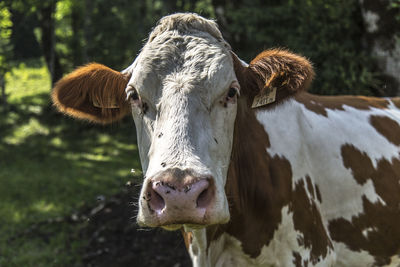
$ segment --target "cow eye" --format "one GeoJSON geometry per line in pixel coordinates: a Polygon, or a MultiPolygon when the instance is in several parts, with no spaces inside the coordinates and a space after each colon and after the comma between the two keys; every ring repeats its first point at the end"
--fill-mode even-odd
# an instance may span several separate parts
{"type": "Polygon", "coordinates": [[[133,90],[128,93],[128,98],[131,100],[135,101],[139,100],[139,96],[137,91],[135,90],[133,90]]]}
{"type": "Polygon", "coordinates": [[[230,98],[233,98],[237,93],[237,89],[233,87],[231,87],[228,92],[228,95],[226,95],[230,98]]]}

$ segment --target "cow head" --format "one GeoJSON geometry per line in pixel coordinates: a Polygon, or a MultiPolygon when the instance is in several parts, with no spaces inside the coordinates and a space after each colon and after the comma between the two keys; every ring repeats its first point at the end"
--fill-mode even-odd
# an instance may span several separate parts
{"type": "MultiPolygon", "coordinates": [[[[195,227],[215,224],[226,223],[230,217],[228,201],[224,190],[230,163],[235,121],[239,96],[243,100],[243,105],[249,106],[250,101],[269,86],[275,83],[287,89],[283,95],[303,86],[311,78],[300,76],[297,72],[308,72],[306,76],[312,76],[312,71],[308,62],[302,58],[281,50],[272,50],[259,55],[248,67],[244,64],[231,52],[230,47],[223,39],[215,23],[193,14],[175,14],[162,19],[153,31],[141,52],[130,67],[120,73],[98,64],[90,64],[76,70],[58,82],[53,91],[53,100],[58,109],[72,116],[104,124],[118,120],[131,111],[135,122],[138,143],[144,178],[143,185],[139,200],[139,213],[137,219],[140,225],[153,227],[161,226],[167,229],[178,229],[183,224],[195,227]]],[[[277,93],[277,99],[283,94],[277,93]]]]}

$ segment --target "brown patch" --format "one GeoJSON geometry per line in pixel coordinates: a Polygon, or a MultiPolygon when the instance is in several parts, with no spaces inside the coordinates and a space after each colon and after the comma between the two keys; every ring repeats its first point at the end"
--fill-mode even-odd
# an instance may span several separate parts
{"type": "Polygon", "coordinates": [[[376,203],[372,203],[364,196],[362,198],[364,213],[353,217],[351,221],[346,220],[342,218],[333,220],[329,222],[329,229],[332,238],[336,241],[345,243],[351,250],[358,251],[364,250],[370,253],[375,259],[375,265],[379,266],[389,264],[391,256],[400,253],[400,228],[398,224],[400,221],[400,182],[400,160],[396,158],[390,162],[386,159],[382,159],[378,161],[376,170],[373,166],[371,160],[361,159],[365,165],[358,164],[354,158],[360,157],[364,158],[368,156],[351,145],[344,145],[342,148],[342,155],[345,166],[359,176],[366,173],[362,169],[369,169],[367,173],[370,177],[359,177],[356,179],[364,181],[370,178],[374,186],[376,192],[386,204],[376,203]],[[368,238],[363,235],[362,231],[369,228],[375,229],[368,233],[368,238]]]}
{"type": "Polygon", "coordinates": [[[293,263],[294,263],[296,267],[302,267],[302,259],[300,254],[296,252],[294,252],[292,253],[294,260],[293,258],[293,263]]]}
{"type": "Polygon", "coordinates": [[[267,105],[267,107],[271,107],[290,97],[299,92],[304,91],[309,87],[314,76],[314,72],[311,63],[303,57],[294,54],[286,50],[278,49],[271,49],[261,53],[254,59],[251,62],[247,68],[243,67],[235,55],[232,55],[235,67],[235,72],[238,73],[239,68],[242,73],[240,83],[241,84],[245,83],[251,85],[241,89],[241,92],[246,91],[245,93],[250,100],[248,104],[251,105],[255,96],[261,94],[269,89],[274,87],[277,88],[275,102],[267,105]]]}
{"type": "Polygon", "coordinates": [[[361,185],[365,184],[372,176],[375,171],[373,167],[372,162],[365,152],[361,152],[351,145],[345,145],[341,147],[341,152],[344,166],[352,171],[352,174],[356,181],[361,185]]]}
{"type": "Polygon", "coordinates": [[[320,191],[318,185],[315,185],[315,189],[317,198],[320,203],[322,203],[322,199],[320,191]]]}
{"type": "MultiPolygon", "coordinates": [[[[314,201],[308,197],[305,187],[304,180],[299,180],[296,184],[293,194],[293,200],[289,206],[289,210],[293,212],[293,218],[295,229],[302,233],[305,247],[311,249],[310,260],[313,264],[318,263],[320,257],[325,258],[328,253],[328,248],[333,249],[333,246],[324,227],[320,213],[314,201]]],[[[311,179],[309,178],[305,180],[310,180],[311,184],[311,179]]]]}
{"type": "Polygon", "coordinates": [[[181,232],[183,236],[186,248],[187,248],[188,251],[190,246],[192,244],[193,238],[193,233],[189,231],[190,232],[185,232],[184,228],[182,226],[181,231],[181,232]]]}
{"type": "Polygon", "coordinates": [[[374,97],[356,96],[321,96],[313,95],[306,92],[299,94],[295,97],[296,101],[303,104],[307,109],[316,113],[317,114],[327,117],[327,110],[344,110],[344,106],[349,106],[361,110],[370,110],[371,108],[386,109],[391,104],[387,100],[379,98],[374,97]]]}
{"type": "Polygon", "coordinates": [[[242,247],[244,252],[254,258],[260,255],[262,247],[269,244],[273,238],[274,234],[282,220],[281,210],[283,206],[288,205],[291,187],[290,183],[292,174],[289,162],[283,158],[275,157],[263,163],[259,162],[261,164],[269,165],[267,168],[261,169],[254,164],[248,165],[244,162],[232,167],[229,172],[228,181],[226,187],[226,191],[231,207],[231,220],[227,226],[226,232],[235,237],[242,242],[242,247]],[[242,185],[249,181],[250,186],[242,185]],[[252,176],[242,176],[246,173],[252,176]],[[252,169],[247,167],[252,165],[252,169]],[[256,174],[251,172],[256,172],[261,171],[256,174]]]}
{"type": "MultiPolygon", "coordinates": [[[[211,225],[206,228],[206,229],[207,248],[211,245],[209,244],[214,240],[218,239],[225,230],[225,225],[211,225]]],[[[207,250],[207,254],[208,252],[208,248],[207,250]]]]}
{"type": "Polygon", "coordinates": [[[77,69],[73,72],[57,82],[52,92],[52,99],[54,104],[60,111],[76,118],[83,119],[98,123],[105,124],[118,120],[129,113],[130,109],[129,104],[126,100],[125,88],[130,78],[101,64],[92,63],[77,69]],[[117,105],[119,108],[106,108],[117,105]]]}
{"type": "Polygon", "coordinates": [[[307,188],[309,192],[312,196],[314,198],[315,198],[315,194],[314,189],[310,176],[307,175],[306,178],[307,188]]]}
{"type": "Polygon", "coordinates": [[[227,232],[242,242],[243,251],[252,257],[256,257],[261,253],[261,248],[272,240],[274,232],[281,221],[281,208],[288,203],[290,194],[292,173],[290,163],[285,159],[277,157],[271,158],[265,149],[270,146],[269,138],[263,127],[256,118],[254,112],[249,106],[249,99],[246,94],[249,90],[243,81],[245,73],[240,65],[236,65],[237,69],[236,74],[241,86],[242,94],[238,101],[238,110],[235,125],[231,158],[225,190],[230,206],[231,219],[229,223],[208,231],[211,240],[216,240],[223,232],[227,232]]]}
{"type": "Polygon", "coordinates": [[[392,119],[388,117],[372,115],[370,118],[370,122],[373,127],[390,142],[396,145],[400,145],[400,127],[398,123],[392,119]]]}
{"type": "Polygon", "coordinates": [[[304,244],[312,246],[312,258],[317,258],[326,254],[320,246],[323,242],[328,246],[326,233],[319,236],[320,241],[315,237],[323,227],[320,223],[319,215],[315,216],[316,209],[312,209],[308,222],[313,221],[312,227],[318,228],[313,233],[309,232],[307,227],[300,222],[305,212],[298,210],[305,205],[303,199],[299,200],[299,204],[294,204],[297,200],[298,195],[292,195],[292,172],[290,162],[282,157],[271,157],[266,150],[270,145],[269,138],[263,127],[258,121],[255,116],[254,110],[250,108],[253,92],[259,90],[256,83],[248,80],[248,69],[242,66],[234,58],[236,74],[240,84],[242,94],[238,101],[238,108],[235,126],[231,159],[225,191],[230,205],[231,221],[227,224],[206,229],[209,241],[216,240],[224,231],[241,241],[243,251],[252,257],[257,257],[260,253],[263,246],[270,243],[282,219],[282,208],[289,205],[293,208],[296,227],[307,232],[304,233],[304,244]]]}

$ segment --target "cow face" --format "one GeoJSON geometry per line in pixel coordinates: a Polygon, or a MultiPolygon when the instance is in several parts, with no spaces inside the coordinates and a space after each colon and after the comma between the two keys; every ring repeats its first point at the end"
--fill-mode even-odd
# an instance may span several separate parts
{"type": "MultiPolygon", "coordinates": [[[[149,226],[163,226],[170,228],[183,223],[203,225],[225,222],[229,219],[228,203],[224,193],[224,188],[231,150],[237,98],[240,88],[235,75],[229,47],[220,36],[213,36],[212,32],[200,31],[196,26],[185,32],[178,26],[163,28],[175,18],[167,17],[162,20],[129,70],[131,77],[126,90],[136,127],[141,161],[145,179],[139,201],[139,209],[138,220],[139,224],[149,226]]],[[[207,24],[215,27],[213,23],[207,22],[207,24]]]]}
{"type": "Polygon", "coordinates": [[[254,99],[265,100],[269,88],[275,88],[276,94],[274,98],[276,103],[308,85],[313,75],[311,65],[303,58],[282,50],[270,50],[262,53],[253,60],[249,66],[244,66],[230,50],[229,46],[223,39],[215,23],[193,14],[177,14],[163,18],[150,35],[149,39],[132,65],[121,73],[99,64],[90,64],[76,70],[57,83],[52,94],[53,102],[59,110],[74,117],[104,124],[116,121],[131,112],[134,118],[141,161],[145,178],[139,200],[138,224],[145,226],[159,226],[169,229],[178,229],[184,224],[196,227],[227,222],[230,218],[227,198],[224,190],[229,164],[237,164],[231,162],[231,153],[235,123],[246,120],[246,114],[253,114],[249,109],[254,99]],[[236,117],[239,93],[241,95],[239,116],[236,117]]]}

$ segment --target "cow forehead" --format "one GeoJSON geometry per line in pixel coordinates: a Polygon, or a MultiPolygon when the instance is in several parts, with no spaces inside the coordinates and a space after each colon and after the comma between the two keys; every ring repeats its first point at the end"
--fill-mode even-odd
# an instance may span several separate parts
{"type": "Polygon", "coordinates": [[[228,47],[224,41],[218,40],[208,33],[197,31],[187,34],[183,34],[176,31],[166,31],[155,37],[143,47],[142,51],[134,63],[130,85],[134,87],[149,100],[155,101],[161,97],[165,88],[172,87],[179,91],[186,93],[196,92],[208,96],[209,102],[218,95],[223,92],[235,78],[232,59],[228,47]]]}

